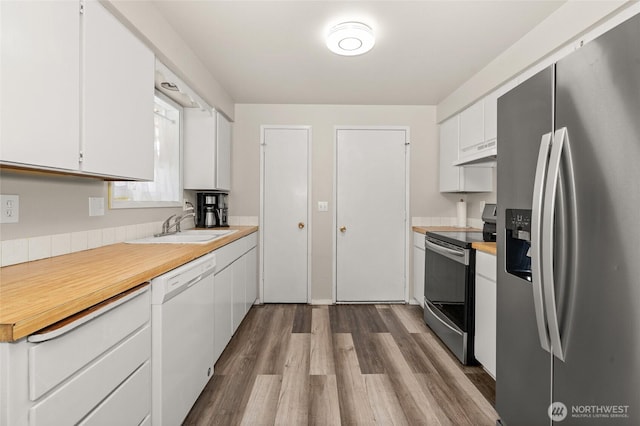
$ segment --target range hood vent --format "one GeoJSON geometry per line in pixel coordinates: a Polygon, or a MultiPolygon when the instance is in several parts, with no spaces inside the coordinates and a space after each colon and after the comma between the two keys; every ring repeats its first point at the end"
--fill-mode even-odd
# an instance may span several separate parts
{"type": "Polygon", "coordinates": [[[496,167],[497,163],[497,144],[496,138],[467,148],[468,152],[461,153],[465,155],[459,157],[458,161],[453,163],[454,166],[475,167],[496,167]]]}
{"type": "Polygon", "coordinates": [[[170,70],[167,66],[166,66],[156,59],[155,82],[156,89],[180,105],[186,108],[198,108],[204,110],[212,111],[212,107],[207,104],[200,96],[170,70]]]}

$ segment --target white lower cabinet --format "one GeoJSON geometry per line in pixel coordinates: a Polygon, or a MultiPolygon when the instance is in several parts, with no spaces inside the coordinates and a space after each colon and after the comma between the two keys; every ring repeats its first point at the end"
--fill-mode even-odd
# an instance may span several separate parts
{"type": "MultiPolygon", "coordinates": [[[[245,277],[246,281],[245,286],[245,309],[247,313],[252,305],[256,302],[258,295],[258,253],[257,246],[252,242],[252,247],[246,255],[245,254],[246,260],[245,264],[246,272],[245,277]]],[[[256,244],[257,242],[257,233],[256,235],[256,244]]]]}
{"type": "Polygon", "coordinates": [[[139,425],[148,417],[151,411],[150,365],[151,349],[150,306],[150,294],[148,287],[130,295],[128,300],[103,307],[99,315],[79,317],[67,327],[30,336],[16,343],[0,343],[0,425],[4,426],[80,424],[92,425],[123,424],[139,425]]]}
{"type": "MultiPolygon", "coordinates": [[[[84,316],[80,314],[68,324],[52,331],[47,329],[16,342],[0,344],[0,426],[53,426],[70,424],[93,425],[152,425],[152,421],[151,356],[152,343],[151,322],[151,296],[148,286],[133,291],[122,298],[84,316]]],[[[213,282],[213,306],[214,360],[217,360],[251,306],[256,301],[258,289],[257,233],[253,233],[215,251],[217,264],[213,282]]],[[[175,386],[175,382],[161,385],[175,386]]]]}
{"type": "Polygon", "coordinates": [[[474,353],[475,357],[483,366],[487,372],[495,378],[496,376],[496,307],[497,303],[496,282],[496,256],[483,252],[477,251],[476,258],[475,295],[475,322],[474,353]]]}
{"type": "Polygon", "coordinates": [[[256,299],[257,291],[257,233],[253,233],[215,251],[217,258],[214,289],[214,343],[215,349],[213,359],[217,360],[244,318],[249,309],[256,299]]]}
{"type": "Polygon", "coordinates": [[[424,308],[424,287],[425,265],[425,235],[417,232],[413,232],[413,296],[415,300],[420,306],[424,308]]]}
{"type": "Polygon", "coordinates": [[[215,274],[214,283],[214,360],[218,359],[232,336],[232,304],[233,280],[233,269],[228,267],[215,274]]]}

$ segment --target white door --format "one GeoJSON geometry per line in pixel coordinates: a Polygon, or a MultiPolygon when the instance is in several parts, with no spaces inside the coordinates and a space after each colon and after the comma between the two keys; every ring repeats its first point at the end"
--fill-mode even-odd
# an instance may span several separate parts
{"type": "Polygon", "coordinates": [[[341,302],[402,301],[405,297],[406,245],[406,144],[408,140],[406,129],[337,129],[336,139],[336,301],[341,302]]]}
{"type": "Polygon", "coordinates": [[[310,136],[310,128],[304,127],[281,128],[277,127],[263,127],[262,144],[263,183],[261,228],[263,239],[263,302],[268,303],[306,303],[308,298],[308,160],[310,136]]]}

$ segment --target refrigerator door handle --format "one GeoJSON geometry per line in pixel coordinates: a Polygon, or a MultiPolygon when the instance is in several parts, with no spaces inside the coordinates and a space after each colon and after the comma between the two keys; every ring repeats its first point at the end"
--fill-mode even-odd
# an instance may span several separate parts
{"type": "Polygon", "coordinates": [[[531,239],[531,248],[532,254],[531,258],[532,282],[536,320],[539,338],[541,347],[547,352],[551,352],[547,327],[547,322],[544,313],[543,280],[541,264],[542,252],[541,244],[542,242],[542,220],[544,187],[544,183],[546,179],[549,154],[551,147],[552,133],[548,133],[543,135],[541,139],[538,157],[534,184],[532,208],[531,230],[532,234],[531,239]]]}
{"type": "Polygon", "coordinates": [[[554,255],[554,220],[556,199],[562,154],[562,150],[568,136],[566,127],[556,130],[554,135],[549,164],[549,168],[544,197],[543,225],[542,234],[544,236],[542,248],[543,280],[546,310],[552,349],[552,352],[559,360],[564,361],[564,352],[560,336],[558,316],[556,306],[555,288],[553,263],[554,255]]]}

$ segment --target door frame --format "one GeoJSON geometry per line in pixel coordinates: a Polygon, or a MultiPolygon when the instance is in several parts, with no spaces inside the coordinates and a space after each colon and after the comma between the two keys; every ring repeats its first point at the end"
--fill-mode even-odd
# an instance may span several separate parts
{"type": "MultiPolygon", "coordinates": [[[[298,130],[303,129],[308,131],[307,150],[307,210],[305,222],[307,227],[307,303],[311,304],[311,286],[312,254],[312,228],[311,224],[312,212],[312,202],[311,198],[312,182],[312,171],[311,167],[312,161],[312,125],[260,125],[260,190],[259,229],[264,230],[264,189],[265,153],[264,148],[266,144],[264,138],[266,129],[285,129],[298,130]]],[[[259,281],[258,296],[260,305],[264,303],[264,232],[259,232],[259,281]]]]}
{"type": "Polygon", "coordinates": [[[337,152],[337,141],[338,131],[343,130],[404,130],[406,135],[405,144],[405,217],[404,270],[404,297],[405,303],[409,303],[409,294],[408,279],[410,275],[409,270],[409,255],[411,247],[410,222],[410,133],[410,126],[384,126],[340,125],[334,127],[333,150],[333,163],[334,167],[333,178],[333,188],[332,213],[333,217],[332,250],[332,304],[342,303],[337,301],[337,206],[338,175],[337,152]]]}

